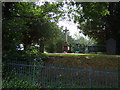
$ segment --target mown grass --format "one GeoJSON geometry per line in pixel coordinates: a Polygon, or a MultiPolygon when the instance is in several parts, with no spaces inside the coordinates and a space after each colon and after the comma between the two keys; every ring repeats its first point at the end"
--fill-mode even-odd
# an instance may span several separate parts
{"type": "Polygon", "coordinates": [[[98,56],[102,57],[100,56],[105,57],[109,57],[118,58],[116,57],[120,58],[120,55],[113,55],[101,54],[88,54],[76,53],[46,53],[46,55],[53,56],[98,56]]]}

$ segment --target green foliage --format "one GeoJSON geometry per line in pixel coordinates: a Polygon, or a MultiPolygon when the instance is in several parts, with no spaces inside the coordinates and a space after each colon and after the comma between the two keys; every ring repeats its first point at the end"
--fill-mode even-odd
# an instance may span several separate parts
{"type": "MultiPolygon", "coordinates": [[[[110,14],[110,11],[108,9],[109,3],[105,2],[88,2],[90,3],[86,2],[71,2],[67,4],[69,5],[67,6],[70,6],[70,8],[74,8],[75,9],[71,11],[72,15],[71,15],[74,20],[74,22],[79,24],[78,27],[79,29],[83,31],[83,34],[88,35],[91,39],[91,37],[95,39],[96,41],[100,43],[104,43],[105,37],[106,39],[105,34],[106,36],[105,31],[106,28],[105,27],[107,26],[105,21],[105,17],[110,14]],[[102,38],[101,36],[102,34],[102,38]]],[[[72,10],[68,8],[69,12],[70,11],[72,10]]]]}
{"type": "Polygon", "coordinates": [[[60,50],[61,50],[61,46],[63,42],[64,37],[63,39],[64,36],[64,33],[60,30],[64,30],[63,29],[61,26],[59,29],[58,26],[54,26],[57,28],[53,31],[56,31],[50,34],[54,35],[54,37],[51,41],[49,37],[49,42],[46,43],[45,50],[50,53],[57,52],[60,50]],[[56,29],[58,28],[58,30],[56,29]],[[58,49],[59,49],[59,50],[58,51],[58,49]]]}
{"type": "MultiPolygon", "coordinates": [[[[79,29],[83,31],[84,34],[89,36],[90,37],[94,38],[98,43],[99,44],[105,44],[106,39],[112,38],[116,39],[119,45],[119,39],[117,38],[120,38],[118,33],[119,27],[119,25],[118,25],[120,21],[119,17],[120,15],[119,8],[120,10],[120,3],[118,2],[113,2],[115,3],[111,2],[69,2],[71,3],[67,3],[69,7],[68,10],[68,12],[72,10],[69,8],[74,8],[71,13],[72,13],[72,14],[70,18],[74,18],[74,22],[79,24],[78,27],[79,29]]],[[[118,44],[118,48],[119,48],[119,46],[118,44]]],[[[119,50],[118,51],[119,53],[119,50]]]]}
{"type": "Polygon", "coordinates": [[[40,87],[37,85],[24,80],[22,80],[18,78],[10,76],[10,77],[3,78],[2,83],[2,88],[36,88],[36,89],[40,87]]]}
{"type": "Polygon", "coordinates": [[[7,52],[3,53],[3,61],[10,60],[23,61],[37,61],[42,62],[42,61],[47,59],[49,57],[47,56],[46,55],[39,52],[35,53],[31,53],[27,51],[26,52],[24,51],[15,51],[17,52],[13,51],[14,52],[10,51],[12,52],[7,52]]]}
{"type": "Polygon", "coordinates": [[[43,45],[48,43],[52,41],[56,38],[57,38],[57,34],[59,30],[59,29],[55,22],[57,22],[62,12],[59,10],[59,6],[61,6],[61,4],[59,3],[55,3],[45,2],[45,4],[40,6],[41,5],[37,5],[33,2],[14,2],[12,3],[8,2],[4,2],[3,4],[2,2],[3,8],[2,7],[3,11],[3,50],[9,51],[10,50],[16,49],[16,45],[20,44],[18,43],[22,43],[26,46],[28,46],[32,44],[30,43],[39,44],[43,44],[43,45]]]}
{"type": "Polygon", "coordinates": [[[105,39],[105,31],[104,29],[105,25],[103,17],[108,14],[109,14],[109,12],[107,8],[108,3],[100,3],[96,2],[98,3],[81,3],[81,7],[84,9],[81,9],[82,13],[79,13],[82,17],[75,19],[78,21],[80,25],[80,29],[82,29],[84,34],[89,35],[87,36],[92,37],[100,43],[104,41],[105,39]],[[102,38],[101,36],[102,34],[102,38]]]}
{"type": "Polygon", "coordinates": [[[50,44],[45,48],[48,53],[54,53],[56,48],[56,45],[54,44],[50,44]]]}

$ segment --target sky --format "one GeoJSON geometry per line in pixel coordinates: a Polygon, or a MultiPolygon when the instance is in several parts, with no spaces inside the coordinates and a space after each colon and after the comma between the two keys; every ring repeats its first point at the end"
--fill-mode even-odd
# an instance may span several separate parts
{"type": "MultiPolygon", "coordinates": [[[[67,28],[69,31],[69,35],[73,37],[71,38],[78,39],[76,38],[81,36],[82,36],[87,39],[89,38],[87,37],[85,37],[84,34],[78,32],[80,31],[77,27],[78,24],[76,22],[76,24],[72,21],[74,20],[68,21],[68,18],[66,14],[66,16],[67,18],[63,20],[60,19],[58,22],[58,24],[61,28],[62,25],[64,30],[67,26],[67,28]],[[77,36],[77,37],[76,37],[76,36],[77,36]]],[[[45,2],[41,2],[43,1],[45,0],[40,0],[42,1],[40,2],[35,3],[38,5],[43,5],[44,3],[45,2]]],[[[65,6],[64,4],[63,9],[67,11],[66,4],[65,6]]],[[[46,0],[48,1],[50,0],[46,0]]],[[[73,6],[73,8],[74,8],[74,7],[73,6]]]]}
{"type": "Polygon", "coordinates": [[[77,27],[78,24],[73,23],[75,22],[63,20],[61,21],[59,21],[58,24],[59,26],[63,26],[64,28],[62,29],[65,29],[66,26],[67,28],[68,29],[70,34],[69,35],[76,39],[76,34],[78,37],[81,36],[86,37],[81,33],[78,32],[80,31],[77,27]]]}

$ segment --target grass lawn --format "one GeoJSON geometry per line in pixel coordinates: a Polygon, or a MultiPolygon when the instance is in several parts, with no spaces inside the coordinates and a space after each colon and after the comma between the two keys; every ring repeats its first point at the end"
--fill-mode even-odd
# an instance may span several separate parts
{"type": "Polygon", "coordinates": [[[96,56],[109,57],[114,57],[112,58],[119,57],[120,59],[120,55],[112,55],[100,54],[88,54],[76,53],[46,53],[47,55],[52,56],[96,56]]]}
{"type": "Polygon", "coordinates": [[[97,54],[87,54],[71,53],[46,53],[49,57],[49,59],[45,61],[47,62],[45,63],[53,64],[64,65],[68,65],[77,67],[82,66],[92,66],[92,68],[99,69],[104,69],[109,68],[109,70],[116,69],[118,69],[120,66],[119,64],[120,60],[120,55],[113,55],[97,54]]]}

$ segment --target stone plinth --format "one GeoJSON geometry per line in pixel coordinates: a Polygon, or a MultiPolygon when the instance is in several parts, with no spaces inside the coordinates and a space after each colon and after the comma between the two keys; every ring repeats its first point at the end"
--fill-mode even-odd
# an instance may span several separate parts
{"type": "Polygon", "coordinates": [[[114,54],[112,55],[116,54],[116,40],[115,40],[112,38],[111,38],[107,40],[106,43],[106,53],[109,54],[114,54]]]}

